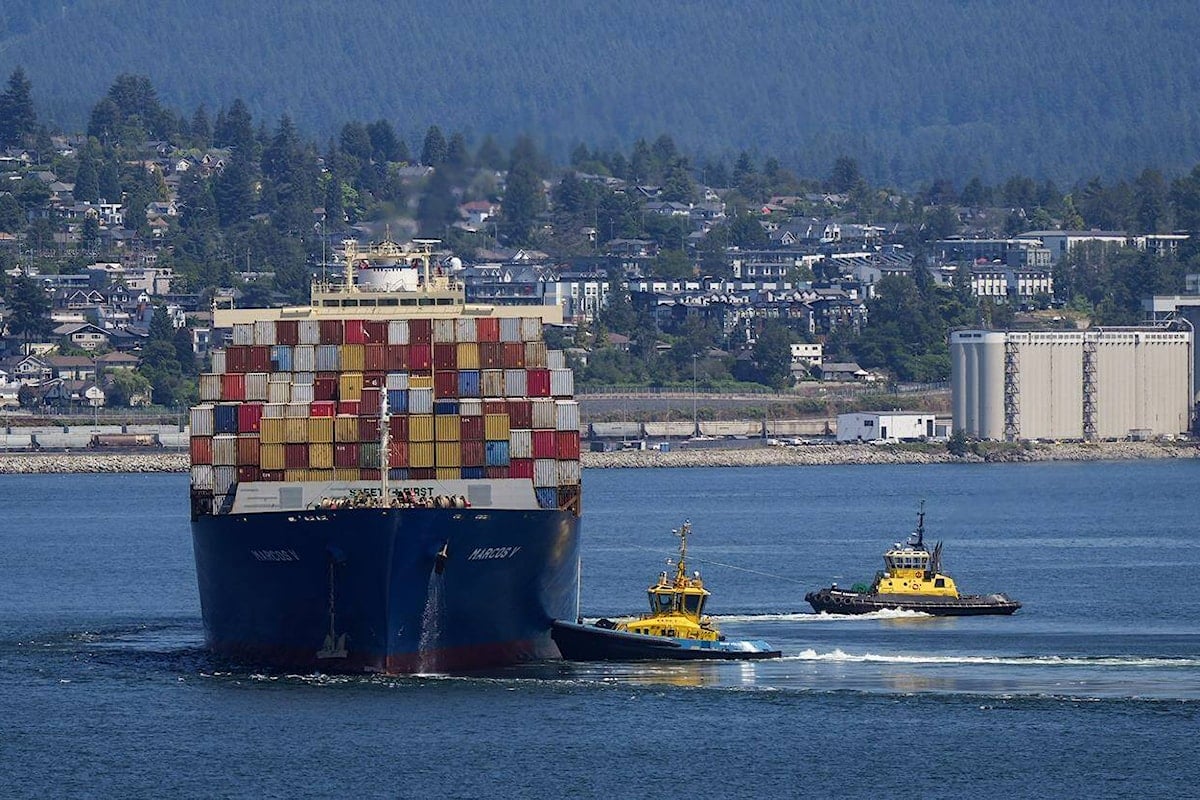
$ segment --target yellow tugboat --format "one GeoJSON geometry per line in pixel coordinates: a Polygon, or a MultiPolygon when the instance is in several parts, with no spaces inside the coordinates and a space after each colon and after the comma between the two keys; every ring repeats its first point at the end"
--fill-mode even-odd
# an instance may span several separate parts
{"type": "Polygon", "coordinates": [[[650,612],[638,617],[613,621],[604,618],[591,625],[578,622],[554,621],[551,635],[566,660],[585,661],[609,660],[618,661],[672,659],[759,659],[780,657],[780,652],[762,641],[727,641],[704,611],[710,593],[705,587],[698,571],[689,576],[686,563],[687,539],[691,532],[690,521],[674,532],[680,539],[679,557],[673,577],[665,570],[647,590],[650,612]]]}
{"type": "Polygon", "coordinates": [[[898,543],[884,554],[885,570],[877,573],[870,587],[856,586],[848,590],[838,588],[836,584],[807,594],[805,598],[816,611],[837,614],[862,614],[888,609],[912,610],[939,616],[953,616],[1011,614],[1021,607],[1020,603],[1001,593],[985,595],[960,595],[953,579],[941,572],[941,542],[937,544],[931,554],[923,542],[925,513],[923,502],[919,510],[917,527],[904,546],[898,543]]]}

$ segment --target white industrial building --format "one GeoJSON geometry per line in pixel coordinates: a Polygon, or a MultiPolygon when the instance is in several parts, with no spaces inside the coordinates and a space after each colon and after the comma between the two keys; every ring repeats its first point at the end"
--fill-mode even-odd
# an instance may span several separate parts
{"type": "Polygon", "coordinates": [[[935,416],[932,412],[922,413],[892,411],[890,412],[858,412],[839,414],[837,418],[837,430],[836,434],[838,442],[905,440],[913,440],[935,436],[935,416]]]}
{"type": "Polygon", "coordinates": [[[1084,331],[1046,331],[1032,332],[965,330],[950,334],[953,427],[975,438],[1013,441],[1035,439],[1074,440],[1104,440],[1173,435],[1188,431],[1192,413],[1193,381],[1192,357],[1193,335],[1190,326],[1179,324],[1140,328],[1103,328],[1084,331]]]}

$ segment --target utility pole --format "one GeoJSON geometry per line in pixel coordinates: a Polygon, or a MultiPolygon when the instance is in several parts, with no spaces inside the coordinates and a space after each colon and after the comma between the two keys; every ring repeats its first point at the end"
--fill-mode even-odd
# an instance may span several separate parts
{"type": "Polygon", "coordinates": [[[696,373],[697,355],[693,354],[692,358],[693,364],[692,398],[693,402],[693,437],[699,436],[698,420],[697,415],[696,373]]]}

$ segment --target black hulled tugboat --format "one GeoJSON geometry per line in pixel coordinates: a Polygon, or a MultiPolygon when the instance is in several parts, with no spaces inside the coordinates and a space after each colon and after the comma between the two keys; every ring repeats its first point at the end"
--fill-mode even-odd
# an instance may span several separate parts
{"type": "Polygon", "coordinates": [[[838,588],[836,584],[807,594],[804,599],[817,611],[835,614],[862,614],[889,609],[911,610],[938,616],[951,616],[1012,614],[1022,605],[1004,594],[972,595],[960,594],[953,579],[941,572],[941,542],[930,552],[924,544],[924,506],[923,502],[918,514],[918,526],[903,546],[898,543],[884,554],[885,570],[877,573],[870,587],[858,585],[848,590],[838,588]]]}

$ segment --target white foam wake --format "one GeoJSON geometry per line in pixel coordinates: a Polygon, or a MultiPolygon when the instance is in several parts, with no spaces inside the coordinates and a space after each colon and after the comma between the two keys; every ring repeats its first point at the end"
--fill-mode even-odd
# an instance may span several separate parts
{"type": "Polygon", "coordinates": [[[931,618],[932,615],[922,612],[898,609],[886,609],[859,615],[842,615],[836,614],[804,612],[783,613],[714,615],[713,619],[718,622],[744,623],[767,622],[800,622],[804,623],[839,622],[862,620],[901,619],[918,619],[931,618]]]}
{"type": "Polygon", "coordinates": [[[954,655],[948,656],[862,654],[847,653],[839,649],[826,653],[819,653],[811,648],[797,654],[784,656],[783,660],[852,663],[917,664],[1038,666],[1093,667],[1174,668],[1200,668],[1200,659],[1186,658],[1124,656],[1093,656],[1089,657],[1049,656],[990,656],[954,655]]]}

